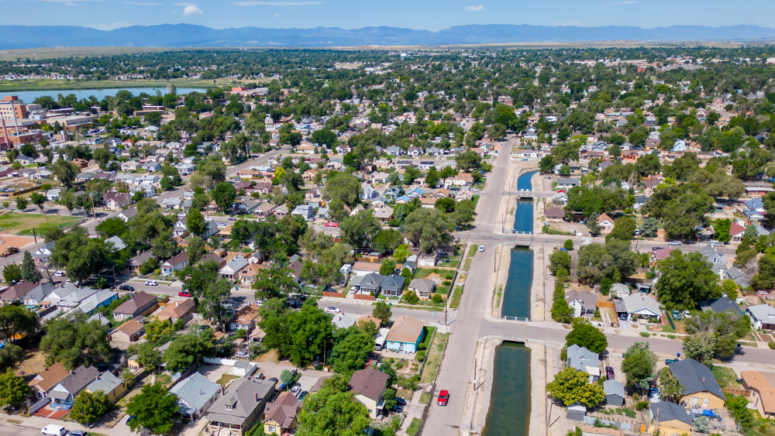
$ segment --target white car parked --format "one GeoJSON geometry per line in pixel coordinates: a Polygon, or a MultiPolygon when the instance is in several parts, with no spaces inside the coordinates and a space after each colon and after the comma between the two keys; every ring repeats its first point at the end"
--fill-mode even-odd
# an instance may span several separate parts
{"type": "Polygon", "coordinates": [[[158,286],[158,283],[155,281],[151,280],[149,281],[145,281],[145,286],[158,286]]]}
{"type": "Polygon", "coordinates": [[[329,306],[330,307],[327,307],[323,310],[327,313],[331,313],[333,314],[338,313],[341,311],[338,308],[329,306]]]}
{"type": "Polygon", "coordinates": [[[479,246],[479,252],[483,252],[485,251],[485,247],[483,246],[479,246]]]}

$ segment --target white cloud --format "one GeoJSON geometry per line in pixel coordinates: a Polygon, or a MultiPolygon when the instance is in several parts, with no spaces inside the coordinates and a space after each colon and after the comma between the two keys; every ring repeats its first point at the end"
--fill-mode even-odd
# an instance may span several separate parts
{"type": "Polygon", "coordinates": [[[472,12],[476,12],[484,10],[484,7],[481,5],[477,6],[469,6],[465,8],[465,11],[472,12]]]}
{"type": "Polygon", "coordinates": [[[202,11],[196,6],[192,5],[188,6],[186,6],[182,14],[185,16],[196,15],[201,15],[202,11]]]}
{"type": "Polygon", "coordinates": [[[611,3],[605,4],[611,6],[627,5],[636,4],[639,2],[635,0],[628,0],[624,1],[615,3],[611,3]]]}
{"type": "Polygon", "coordinates": [[[239,6],[302,6],[324,4],[324,2],[320,1],[255,1],[239,1],[233,3],[239,6]]]}
{"type": "Polygon", "coordinates": [[[276,13],[275,16],[280,16],[280,13],[276,13]]]}
{"type": "Polygon", "coordinates": [[[133,25],[133,23],[127,22],[123,22],[119,23],[107,24],[89,25],[85,27],[89,27],[95,29],[108,31],[131,26],[133,25]]]}

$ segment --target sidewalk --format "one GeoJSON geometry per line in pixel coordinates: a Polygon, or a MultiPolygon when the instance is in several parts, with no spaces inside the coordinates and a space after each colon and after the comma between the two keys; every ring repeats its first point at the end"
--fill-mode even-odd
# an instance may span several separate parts
{"type": "Polygon", "coordinates": [[[91,429],[74,422],[64,422],[60,420],[44,418],[35,416],[27,417],[13,415],[9,415],[0,413],[0,425],[12,426],[30,428],[38,430],[42,429],[47,425],[52,424],[64,426],[68,431],[79,430],[85,432],[93,432],[105,434],[109,434],[112,436],[132,436],[135,434],[124,424],[125,418],[113,428],[97,426],[91,429]]]}

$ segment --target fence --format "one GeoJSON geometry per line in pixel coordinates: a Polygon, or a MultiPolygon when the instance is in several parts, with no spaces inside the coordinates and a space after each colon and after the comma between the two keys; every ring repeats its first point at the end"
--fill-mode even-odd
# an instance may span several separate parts
{"type": "Polygon", "coordinates": [[[502,316],[502,319],[506,320],[517,321],[528,322],[530,321],[529,317],[518,317],[502,316]]]}
{"type": "Polygon", "coordinates": [[[751,394],[751,390],[747,390],[738,388],[722,388],[723,393],[728,393],[736,396],[740,396],[749,397],[751,394]]]}
{"type": "Polygon", "coordinates": [[[323,291],[322,294],[323,296],[328,297],[344,298],[345,297],[344,293],[334,292],[327,291],[323,291]]]}
{"type": "Polygon", "coordinates": [[[43,398],[32,405],[29,410],[29,414],[32,415],[47,405],[52,401],[52,397],[45,397],[43,398]]]}
{"type": "Polygon", "coordinates": [[[612,302],[603,302],[599,301],[598,303],[597,301],[597,307],[602,308],[607,308],[614,309],[615,307],[614,303],[612,302]]]}
{"type": "Polygon", "coordinates": [[[371,301],[375,301],[376,299],[374,296],[370,295],[355,294],[354,297],[354,299],[358,300],[371,301]]]}

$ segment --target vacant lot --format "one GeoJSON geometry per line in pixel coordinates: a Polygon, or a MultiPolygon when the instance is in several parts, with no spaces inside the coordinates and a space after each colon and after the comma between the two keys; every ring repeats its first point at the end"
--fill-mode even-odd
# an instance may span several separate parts
{"type": "Polygon", "coordinates": [[[31,236],[33,227],[38,235],[51,228],[58,227],[64,228],[79,223],[82,219],[79,217],[69,217],[52,215],[47,217],[42,214],[30,214],[24,213],[10,212],[0,216],[0,230],[11,233],[31,236]]]}

